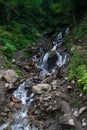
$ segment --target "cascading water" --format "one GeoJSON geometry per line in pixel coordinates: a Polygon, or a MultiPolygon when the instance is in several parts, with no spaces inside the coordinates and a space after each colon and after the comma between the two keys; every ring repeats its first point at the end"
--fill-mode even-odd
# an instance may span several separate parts
{"type": "Polygon", "coordinates": [[[28,118],[29,118],[27,114],[29,106],[30,106],[33,101],[34,93],[32,93],[28,98],[27,94],[27,90],[25,89],[26,83],[25,81],[24,83],[19,86],[17,90],[15,90],[13,94],[15,98],[16,98],[22,102],[22,108],[20,110],[14,109],[14,113],[12,118],[11,121],[12,119],[12,124],[10,124],[10,118],[8,122],[0,127],[0,130],[5,130],[3,129],[10,125],[11,126],[11,130],[37,130],[39,129],[33,126],[30,126],[28,118]]]}
{"type": "Polygon", "coordinates": [[[0,126],[0,130],[4,130],[7,126],[8,128],[9,122],[9,121],[6,121],[8,122],[0,126]]]}
{"type": "MultiPolygon", "coordinates": [[[[65,28],[67,29],[63,32],[58,33],[58,35],[54,38],[53,43],[53,48],[48,52],[46,52],[46,55],[45,53],[42,59],[42,62],[40,66],[41,70],[42,68],[42,74],[43,72],[46,76],[46,71],[47,73],[48,74],[50,70],[47,68],[49,68],[48,65],[49,67],[48,61],[51,56],[52,52],[53,53],[55,57],[58,57],[54,59],[56,60],[52,62],[55,62],[55,66],[54,66],[52,66],[51,71],[52,73],[52,69],[56,68],[54,67],[56,66],[61,67],[66,64],[67,61],[69,61],[68,55],[67,51],[65,55],[64,52],[61,52],[61,53],[56,49],[60,49],[62,44],[63,44],[64,40],[64,38],[69,32],[69,28],[65,28]]],[[[50,59],[53,60],[53,59],[54,58],[50,59]]]]}
{"type": "Polygon", "coordinates": [[[21,84],[15,92],[14,90],[14,97],[18,98],[22,103],[22,109],[18,111],[18,110],[15,112],[13,116],[14,120],[14,124],[12,126],[12,130],[29,130],[31,128],[28,122],[29,122],[28,119],[28,115],[27,114],[28,108],[31,104],[32,103],[34,94],[32,93],[28,98],[27,95],[27,91],[25,89],[25,81],[22,85],[21,84]],[[30,102],[27,102],[28,101],[30,102]]]}
{"type": "Polygon", "coordinates": [[[44,56],[43,59],[43,64],[41,66],[42,69],[47,69],[47,63],[46,65],[47,61],[47,60],[50,54],[48,51],[44,56]]]}
{"type": "Polygon", "coordinates": [[[58,57],[57,66],[60,67],[62,67],[65,63],[66,65],[67,58],[67,54],[64,55],[64,57],[58,52],[56,52],[56,53],[58,57]]]}

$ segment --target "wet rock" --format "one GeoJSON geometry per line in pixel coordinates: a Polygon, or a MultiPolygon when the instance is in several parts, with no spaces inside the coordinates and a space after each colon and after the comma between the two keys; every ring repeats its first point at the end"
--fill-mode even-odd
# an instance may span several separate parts
{"type": "Polygon", "coordinates": [[[4,112],[8,113],[8,112],[12,111],[7,107],[5,107],[4,110],[4,112]]]}
{"type": "Polygon", "coordinates": [[[15,89],[16,88],[13,84],[9,84],[8,88],[6,89],[15,89]]]}
{"type": "Polygon", "coordinates": [[[0,115],[3,116],[7,116],[7,113],[3,112],[1,112],[0,115]]]}
{"type": "Polygon", "coordinates": [[[57,80],[52,80],[54,81],[50,84],[55,85],[57,84],[57,80]]]}
{"type": "Polygon", "coordinates": [[[56,63],[58,59],[57,53],[56,55],[55,51],[51,51],[47,61],[48,69],[49,70],[55,67],[56,65],[56,63]]]}
{"type": "Polygon", "coordinates": [[[81,109],[80,107],[79,114],[82,114],[87,108],[87,107],[82,107],[81,109]]]}
{"type": "Polygon", "coordinates": [[[3,79],[7,82],[11,84],[16,82],[18,78],[18,77],[15,71],[10,69],[6,70],[3,74],[3,79]]]}
{"type": "Polygon", "coordinates": [[[52,119],[48,119],[50,120],[46,120],[43,124],[43,129],[48,130],[61,130],[59,127],[60,126],[59,123],[56,122],[52,119]],[[56,129],[56,125],[57,125],[57,129],[56,129]]]}
{"type": "Polygon", "coordinates": [[[77,107],[73,112],[73,115],[76,117],[80,116],[79,115],[79,111],[77,107]]]}
{"type": "Polygon", "coordinates": [[[29,71],[29,67],[30,66],[26,65],[24,67],[25,70],[29,71]]]}
{"type": "Polygon", "coordinates": [[[6,89],[9,88],[9,83],[6,83],[5,86],[6,89]]]}
{"type": "Polygon", "coordinates": [[[22,108],[22,104],[20,103],[15,103],[15,108],[17,109],[21,109],[22,108]]]}
{"type": "Polygon", "coordinates": [[[32,87],[32,91],[36,94],[40,94],[45,93],[51,91],[51,86],[48,84],[37,84],[37,85],[32,87]]]}
{"type": "Polygon", "coordinates": [[[67,87],[67,91],[71,91],[72,90],[72,86],[68,85],[67,87]]]}
{"type": "Polygon", "coordinates": [[[85,120],[86,119],[82,119],[82,127],[85,127],[87,124],[85,120]]]}
{"type": "Polygon", "coordinates": [[[2,71],[4,70],[0,71],[0,80],[2,78],[4,71],[2,71]]]}
{"type": "Polygon", "coordinates": [[[13,115],[13,113],[11,112],[9,112],[8,117],[9,118],[11,119],[13,115]]]}
{"type": "MultiPolygon", "coordinates": [[[[64,115],[68,115],[70,117],[67,119],[73,119],[74,121],[75,126],[75,130],[84,130],[86,129],[82,128],[81,123],[77,120],[78,119],[74,117],[76,116],[73,116],[71,108],[68,102],[64,101],[61,101],[61,106],[62,110],[65,114],[64,115]],[[67,114],[67,113],[68,113],[69,114],[67,114]]],[[[71,121],[71,125],[72,123],[73,124],[72,120],[69,121],[71,121]]],[[[72,126],[73,126],[74,125],[72,125],[72,126]]]]}
{"type": "Polygon", "coordinates": [[[63,128],[75,128],[75,125],[73,117],[69,114],[64,114],[64,115],[60,117],[60,122],[63,128]]]}
{"type": "Polygon", "coordinates": [[[18,103],[22,102],[17,98],[13,96],[15,95],[10,96],[12,97],[13,102],[18,103]]]}
{"type": "Polygon", "coordinates": [[[57,86],[53,86],[53,90],[56,90],[57,88],[57,86]]]}
{"type": "Polygon", "coordinates": [[[9,107],[12,107],[16,104],[14,102],[10,102],[9,107]]]}

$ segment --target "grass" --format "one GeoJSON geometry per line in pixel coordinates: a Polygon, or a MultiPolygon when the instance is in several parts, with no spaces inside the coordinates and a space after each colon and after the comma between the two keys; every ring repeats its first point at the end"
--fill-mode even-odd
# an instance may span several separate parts
{"type": "Polygon", "coordinates": [[[16,72],[20,80],[21,78],[22,80],[23,76],[22,71],[18,69],[17,68],[16,72]]]}
{"type": "MultiPolygon", "coordinates": [[[[80,24],[72,29],[71,33],[66,39],[66,45],[71,55],[71,59],[70,64],[68,68],[68,73],[70,81],[71,80],[76,79],[78,84],[82,90],[82,91],[84,90],[87,94],[87,51],[83,44],[83,43],[78,44],[80,45],[75,45],[76,41],[75,43],[75,40],[79,41],[78,40],[87,34],[87,16],[85,16],[80,24]],[[70,48],[74,47],[74,49],[73,50],[70,48]]],[[[85,45],[86,47],[86,44],[85,45]]]]}
{"type": "Polygon", "coordinates": [[[77,51],[78,50],[74,51],[72,57],[71,62],[69,66],[69,71],[68,69],[69,73],[69,78],[70,80],[77,79],[78,84],[82,87],[85,92],[87,91],[87,65],[86,67],[87,61],[87,51],[85,50],[83,50],[79,51],[81,50],[77,51]]]}
{"type": "Polygon", "coordinates": [[[5,65],[3,65],[7,68],[12,68],[12,64],[10,60],[6,58],[5,61],[5,65]]]}

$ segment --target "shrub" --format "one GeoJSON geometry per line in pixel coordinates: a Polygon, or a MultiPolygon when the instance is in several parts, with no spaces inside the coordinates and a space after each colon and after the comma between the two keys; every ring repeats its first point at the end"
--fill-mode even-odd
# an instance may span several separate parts
{"type": "Polygon", "coordinates": [[[5,54],[8,58],[12,58],[13,54],[16,50],[16,47],[15,46],[10,44],[11,43],[5,43],[7,44],[3,47],[2,47],[1,51],[2,49],[3,54],[5,54]]]}

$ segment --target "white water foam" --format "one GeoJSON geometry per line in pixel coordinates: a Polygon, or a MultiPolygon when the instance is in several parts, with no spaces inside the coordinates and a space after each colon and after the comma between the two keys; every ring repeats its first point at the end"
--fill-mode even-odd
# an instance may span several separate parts
{"type": "Polygon", "coordinates": [[[17,109],[13,116],[14,118],[14,124],[12,126],[12,130],[36,130],[37,129],[38,130],[38,129],[34,127],[35,129],[31,129],[31,126],[29,124],[27,112],[28,112],[28,109],[31,104],[33,100],[34,93],[32,93],[28,98],[27,95],[27,91],[25,89],[25,81],[23,84],[19,86],[17,90],[14,92],[14,96],[20,100],[21,100],[22,104],[22,109],[18,111],[17,109]]]}
{"type": "Polygon", "coordinates": [[[52,51],[56,51],[58,45],[56,43],[56,46],[55,44],[51,50],[52,51]]]}
{"type": "Polygon", "coordinates": [[[41,67],[42,70],[46,69],[47,61],[50,54],[50,52],[48,52],[44,55],[41,67]]]}
{"type": "Polygon", "coordinates": [[[0,130],[4,130],[7,126],[8,128],[9,122],[8,120],[6,124],[2,124],[0,127],[0,130]]]}
{"type": "Polygon", "coordinates": [[[19,99],[22,103],[22,109],[19,110],[15,109],[13,110],[15,111],[12,118],[12,124],[9,123],[11,122],[8,122],[4,124],[1,126],[0,125],[0,130],[4,130],[6,128],[10,125],[11,126],[11,130],[37,130],[39,129],[33,126],[30,126],[28,118],[29,118],[28,114],[27,114],[29,106],[30,106],[33,101],[34,93],[32,93],[28,98],[27,94],[27,90],[25,90],[25,86],[26,82],[25,82],[19,86],[17,90],[15,90],[13,94],[14,96],[15,97],[19,99]]]}
{"type": "Polygon", "coordinates": [[[57,56],[58,56],[58,60],[57,63],[58,67],[61,67],[66,63],[67,59],[67,53],[64,57],[58,52],[56,52],[57,56]]]}

